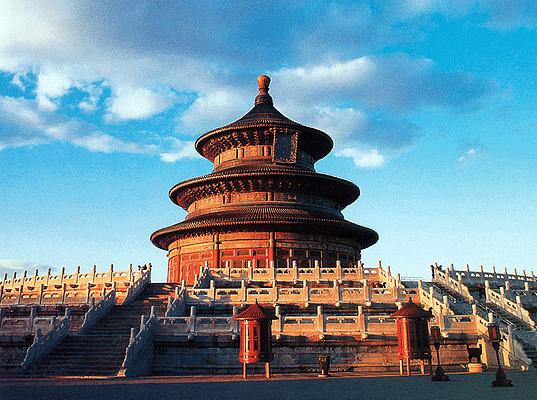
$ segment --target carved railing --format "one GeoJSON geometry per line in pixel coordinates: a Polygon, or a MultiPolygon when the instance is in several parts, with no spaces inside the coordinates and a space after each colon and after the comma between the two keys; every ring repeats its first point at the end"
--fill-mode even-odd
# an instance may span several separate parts
{"type": "Polygon", "coordinates": [[[94,265],[92,272],[81,273],[79,266],[76,273],[66,274],[64,267],[59,274],[52,275],[49,268],[47,275],[38,275],[38,269],[33,276],[27,276],[26,272],[19,278],[15,272],[11,279],[7,279],[7,273],[0,283],[0,305],[74,305],[89,304],[92,297],[99,297],[103,289],[110,290],[115,286],[118,300],[123,298],[124,294],[128,292],[133,282],[137,282],[147,267],[146,265],[139,271],[133,271],[132,264],[127,271],[114,271],[112,264],[107,272],[97,272],[94,265]]]}
{"type": "Polygon", "coordinates": [[[103,294],[101,300],[97,303],[95,302],[95,298],[92,297],[90,307],[86,313],[85,312],[84,320],[80,328],[81,334],[86,332],[96,325],[96,323],[106,315],[116,303],[116,293],[115,288],[107,294],[103,288],[103,294]]]}
{"type": "Polygon", "coordinates": [[[368,281],[364,279],[360,282],[361,286],[345,286],[336,280],[324,286],[316,285],[304,280],[299,287],[283,287],[274,285],[270,287],[248,287],[245,280],[241,281],[241,288],[216,288],[214,280],[210,281],[208,288],[199,289],[195,288],[185,288],[185,300],[188,305],[195,305],[204,304],[208,305],[227,304],[237,305],[257,302],[279,304],[303,304],[307,306],[311,304],[332,304],[336,305],[345,304],[392,303],[405,299],[413,294],[404,288],[384,287],[368,287],[368,281]]]}
{"type": "MultiPolygon", "coordinates": [[[[157,333],[161,335],[185,335],[190,339],[198,335],[204,336],[209,335],[231,335],[233,339],[238,337],[239,333],[239,326],[238,321],[234,320],[232,316],[204,316],[200,317],[196,315],[196,306],[190,308],[190,316],[170,317],[159,317],[158,322],[157,333]]],[[[233,314],[235,314],[237,309],[234,308],[233,314]]]]}
{"type": "Polygon", "coordinates": [[[421,281],[418,281],[418,285],[419,301],[421,306],[426,309],[430,309],[436,317],[441,317],[454,314],[454,311],[450,308],[449,304],[448,297],[444,295],[440,298],[440,296],[435,290],[434,286],[429,286],[425,284],[421,281]]]}
{"type": "Polygon", "coordinates": [[[470,292],[467,286],[463,283],[461,274],[457,275],[457,279],[453,279],[450,275],[449,271],[445,271],[441,269],[441,267],[436,264],[431,266],[433,274],[433,282],[437,282],[444,285],[453,290],[462,296],[462,297],[471,302],[475,300],[473,296],[470,292]]]}
{"type": "Polygon", "coordinates": [[[137,334],[135,328],[131,328],[131,336],[126,352],[125,357],[118,375],[127,377],[147,375],[151,371],[151,366],[153,353],[154,337],[154,333],[158,320],[156,313],[156,307],[152,306],[149,318],[142,314],[141,319],[140,328],[137,334]]]}
{"type": "Polygon", "coordinates": [[[458,280],[458,276],[466,283],[472,285],[483,284],[486,280],[500,284],[504,284],[505,282],[509,282],[522,285],[525,282],[532,282],[537,283],[537,278],[532,270],[531,275],[527,275],[525,270],[523,270],[522,274],[518,274],[517,269],[514,267],[514,273],[509,274],[506,267],[504,273],[497,273],[495,266],[492,266],[492,271],[490,272],[484,271],[482,264],[479,268],[479,271],[471,271],[468,264],[464,270],[455,270],[452,264],[442,271],[440,267],[436,262],[433,266],[433,274],[435,274],[435,270],[443,272],[452,278],[458,280]]]}
{"type": "MultiPolygon", "coordinates": [[[[514,325],[510,324],[508,325],[500,325],[500,335],[501,339],[500,348],[500,353],[503,359],[502,363],[508,367],[518,367],[526,370],[533,362],[528,358],[520,341],[520,336],[519,331],[514,325]]],[[[494,314],[490,313],[486,319],[481,316],[477,313],[473,314],[475,322],[477,334],[482,338],[485,343],[490,345],[490,340],[488,334],[488,325],[495,320],[494,314]]],[[[491,353],[489,356],[485,356],[491,360],[486,364],[495,364],[495,360],[491,353]]],[[[490,346],[488,351],[492,352],[490,346]]]]}
{"type": "Polygon", "coordinates": [[[364,279],[375,280],[379,280],[377,268],[365,268],[361,262],[353,265],[343,266],[339,260],[335,262],[335,265],[322,265],[319,260],[315,260],[311,261],[312,266],[299,266],[297,261],[292,261],[290,267],[276,267],[274,261],[271,261],[269,267],[259,267],[258,262],[255,258],[254,260],[248,260],[246,267],[231,267],[228,260],[225,267],[218,267],[210,269],[211,274],[214,278],[228,280],[265,281],[283,281],[287,282],[301,280],[315,281],[326,280],[360,280],[364,279]]]}
{"type": "Polygon", "coordinates": [[[187,294],[186,287],[183,285],[181,288],[177,287],[175,289],[175,293],[173,298],[169,296],[167,307],[167,309],[165,313],[165,317],[180,317],[185,315],[186,309],[186,300],[187,294]]]}
{"type": "Polygon", "coordinates": [[[137,297],[151,281],[151,273],[152,267],[150,263],[141,268],[140,274],[136,280],[132,281],[128,288],[126,295],[123,301],[123,304],[127,304],[137,297]]]}
{"type": "Polygon", "coordinates": [[[209,283],[211,279],[211,272],[208,266],[208,262],[205,262],[204,266],[200,268],[200,272],[199,275],[195,273],[194,285],[193,283],[193,288],[206,288],[209,283]]]}
{"type": "Polygon", "coordinates": [[[21,365],[22,369],[26,369],[37,362],[52,350],[68,335],[71,319],[69,309],[66,309],[64,318],[59,319],[53,316],[50,323],[51,324],[49,332],[43,335],[40,329],[37,330],[32,345],[27,350],[26,355],[21,365]]]}
{"type": "Polygon", "coordinates": [[[485,290],[486,302],[494,304],[511,315],[519,319],[525,323],[531,328],[535,328],[536,324],[532,318],[530,312],[524,308],[521,302],[520,296],[517,296],[517,302],[510,301],[505,294],[505,290],[504,287],[500,287],[500,293],[490,288],[488,281],[485,281],[485,290]]]}
{"type": "Polygon", "coordinates": [[[56,285],[60,286],[64,284],[71,285],[80,285],[85,286],[89,283],[96,285],[111,285],[114,281],[117,284],[127,283],[131,281],[131,275],[136,279],[140,272],[134,271],[131,264],[127,271],[115,271],[111,264],[107,272],[97,272],[95,265],[90,272],[80,272],[80,265],[74,273],[65,273],[65,268],[62,268],[58,274],[51,274],[51,268],[48,269],[46,275],[39,275],[39,271],[37,268],[33,275],[28,275],[28,271],[24,271],[22,276],[18,277],[16,271],[10,280],[6,273],[3,279],[0,283],[0,287],[7,289],[25,287],[38,287],[42,284],[46,286],[56,285]]]}

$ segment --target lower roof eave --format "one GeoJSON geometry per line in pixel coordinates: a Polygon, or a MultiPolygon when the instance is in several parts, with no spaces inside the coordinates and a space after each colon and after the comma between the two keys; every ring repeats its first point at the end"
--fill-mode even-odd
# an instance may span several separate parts
{"type": "Polygon", "coordinates": [[[379,238],[377,232],[369,228],[355,224],[351,222],[343,220],[330,220],[323,223],[308,221],[229,221],[217,222],[197,227],[186,227],[185,221],[156,231],[150,237],[151,242],[156,246],[164,250],[168,250],[169,245],[176,240],[188,236],[212,232],[218,232],[243,231],[247,230],[256,231],[288,231],[300,233],[311,233],[312,229],[321,229],[324,231],[316,233],[345,237],[355,240],[359,243],[361,249],[368,248],[377,242],[379,238]]]}

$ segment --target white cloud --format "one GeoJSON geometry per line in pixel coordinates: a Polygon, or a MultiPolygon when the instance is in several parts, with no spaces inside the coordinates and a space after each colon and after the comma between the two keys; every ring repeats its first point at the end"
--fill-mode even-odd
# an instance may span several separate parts
{"type": "Polygon", "coordinates": [[[351,154],[357,165],[380,166],[413,143],[417,129],[400,114],[426,107],[458,107],[481,100],[496,90],[494,83],[467,74],[442,72],[431,60],[402,54],[374,55],[344,59],[341,55],[374,54],[376,49],[404,39],[400,29],[401,22],[436,13],[455,15],[469,13],[470,6],[461,7],[460,11],[426,0],[376,2],[374,7],[370,4],[349,5],[332,3],[305,10],[281,3],[264,5],[267,12],[261,14],[248,1],[231,8],[223,3],[208,7],[164,2],[158,7],[146,7],[124,1],[105,3],[63,1],[52,7],[45,2],[7,0],[0,3],[0,69],[14,74],[13,83],[17,85],[22,81],[15,78],[31,71],[37,75],[36,97],[39,107],[16,109],[14,117],[2,116],[11,124],[0,135],[0,148],[39,144],[54,141],[65,141],[92,151],[158,154],[164,162],[173,162],[188,156],[187,148],[162,138],[153,143],[146,137],[136,137],[136,143],[109,135],[106,128],[89,127],[78,122],[66,127],[65,122],[42,114],[58,110],[62,98],[74,88],[85,94],[76,104],[84,113],[105,112],[105,122],[142,120],[163,112],[179,101],[176,93],[186,93],[195,101],[176,118],[179,132],[193,135],[229,122],[247,112],[255,94],[255,81],[246,71],[278,65],[292,66],[273,71],[272,93],[279,108],[295,120],[320,127],[335,136],[337,154],[351,154]],[[220,20],[235,20],[239,9],[243,24],[221,25],[220,20]],[[270,37],[259,27],[271,25],[270,37]],[[302,24],[296,25],[296,15],[299,10],[302,24]]]}
{"type": "Polygon", "coordinates": [[[190,141],[182,141],[174,138],[170,138],[171,145],[169,151],[164,152],[160,153],[159,157],[163,162],[170,163],[174,163],[180,160],[187,158],[194,158],[198,156],[197,152],[195,151],[194,142],[190,141]]]}
{"type": "MultiPolygon", "coordinates": [[[[57,141],[70,143],[75,146],[84,148],[90,151],[106,153],[119,152],[139,154],[157,155],[171,151],[178,151],[178,145],[174,142],[175,138],[159,138],[160,143],[141,143],[124,140],[102,132],[90,125],[74,120],[65,120],[40,110],[36,102],[24,99],[7,97],[0,97],[0,121],[4,121],[0,129],[0,148],[17,147],[50,143],[57,141]]],[[[187,153],[182,157],[187,157],[187,153]]]]}
{"type": "Polygon", "coordinates": [[[146,88],[133,88],[121,87],[114,91],[113,95],[109,100],[108,111],[110,120],[135,120],[144,119],[164,111],[172,105],[174,101],[174,95],[171,93],[165,93],[153,91],[146,88]]]}
{"type": "Polygon", "coordinates": [[[385,157],[376,149],[372,149],[364,151],[358,148],[344,148],[338,151],[339,155],[352,158],[356,166],[360,168],[377,168],[382,167],[385,163],[385,157]]]}
{"type": "Polygon", "coordinates": [[[205,93],[197,98],[193,103],[179,118],[179,126],[182,131],[198,134],[205,130],[214,128],[221,124],[227,123],[242,116],[245,112],[245,105],[252,101],[253,97],[240,92],[235,89],[220,89],[205,93]]]}
{"type": "Polygon", "coordinates": [[[44,69],[39,72],[37,79],[36,97],[40,108],[49,111],[54,111],[57,109],[57,105],[54,100],[61,97],[67,93],[68,91],[74,84],[71,78],[58,70],[53,69],[49,70],[44,69]]]}
{"type": "Polygon", "coordinates": [[[443,72],[436,67],[432,60],[425,58],[415,58],[405,54],[392,54],[383,56],[365,56],[355,59],[318,64],[306,67],[284,68],[274,72],[274,93],[281,92],[292,98],[304,98],[303,103],[316,104],[326,104],[330,102],[353,102],[369,107],[375,107],[398,111],[412,110],[421,107],[458,107],[478,100],[496,91],[496,86],[493,82],[475,77],[469,74],[443,72]]]}

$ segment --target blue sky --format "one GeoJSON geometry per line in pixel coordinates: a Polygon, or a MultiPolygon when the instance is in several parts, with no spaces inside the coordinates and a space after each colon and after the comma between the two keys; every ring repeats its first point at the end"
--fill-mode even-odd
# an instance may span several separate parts
{"type": "Polygon", "coordinates": [[[257,91],[255,77],[262,72],[272,76],[271,92],[277,108],[290,118],[326,131],[336,141],[333,153],[317,164],[317,170],[350,179],[361,187],[361,198],[343,212],[349,220],[374,228],[380,235],[379,243],[362,253],[367,265],[381,259],[404,276],[427,276],[430,262],[480,265],[536,270],[537,256],[537,72],[537,3],[530,1],[459,1],[255,2],[166,2],[162,1],[46,2],[17,0],[0,2],[0,266],[0,273],[45,266],[88,269],[93,263],[103,270],[111,262],[119,268],[151,261],[156,268],[155,280],[165,280],[166,254],[149,243],[149,235],[156,229],[181,221],[186,214],[167,199],[168,189],[181,180],[210,172],[212,165],[194,152],[193,141],[205,131],[237,119],[250,109],[257,91]]]}

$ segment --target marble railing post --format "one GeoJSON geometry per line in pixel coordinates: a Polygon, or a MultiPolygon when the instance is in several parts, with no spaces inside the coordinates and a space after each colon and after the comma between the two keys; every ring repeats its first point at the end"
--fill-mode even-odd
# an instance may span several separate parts
{"type": "MultiPolygon", "coordinates": [[[[240,326],[239,321],[235,320],[231,317],[232,331],[232,340],[236,340],[240,335],[240,326]]],[[[233,305],[232,310],[232,315],[233,317],[238,314],[238,307],[233,305]]]]}
{"type": "Polygon", "coordinates": [[[522,314],[523,312],[523,307],[520,295],[517,294],[516,297],[516,303],[517,315],[520,319],[524,320],[524,318],[522,314]]]}
{"type": "Polygon", "coordinates": [[[276,337],[278,339],[280,339],[283,333],[284,327],[284,319],[282,315],[281,314],[281,309],[279,305],[275,305],[275,315],[276,319],[275,322],[277,329],[275,329],[276,337]]]}
{"type": "Polygon", "coordinates": [[[248,299],[248,297],[246,283],[244,280],[241,280],[241,287],[242,301],[246,303],[248,299]]]}
{"type": "Polygon", "coordinates": [[[273,283],[277,281],[277,273],[276,269],[275,262],[274,260],[271,260],[269,266],[270,264],[270,270],[273,283]]]}
{"type": "Polygon", "coordinates": [[[363,289],[362,300],[363,302],[367,302],[370,300],[369,293],[368,283],[367,279],[362,279],[362,285],[363,289]]]}
{"type": "Polygon", "coordinates": [[[188,328],[189,338],[190,340],[193,335],[195,335],[196,327],[196,306],[191,306],[190,310],[190,314],[188,324],[188,328]]]}
{"type": "Polygon", "coordinates": [[[76,271],[75,285],[76,284],[78,284],[79,280],[80,272],[81,268],[80,265],[78,265],[76,271]]]}
{"type": "Polygon", "coordinates": [[[358,308],[359,324],[359,328],[361,332],[366,332],[365,321],[365,317],[363,311],[363,306],[359,304],[358,308]]]}
{"type": "Polygon", "coordinates": [[[491,301],[490,298],[489,289],[490,291],[490,284],[488,280],[485,280],[485,298],[486,302],[490,302],[491,301]]]}
{"type": "Polygon", "coordinates": [[[34,275],[33,278],[32,286],[35,287],[36,285],[36,283],[39,271],[37,270],[39,269],[35,269],[34,275]]]}
{"type": "Polygon", "coordinates": [[[305,307],[308,307],[310,303],[310,289],[308,285],[308,283],[306,279],[305,278],[302,282],[303,292],[304,299],[304,303],[305,307]]]}
{"type": "Polygon", "coordinates": [[[325,320],[322,306],[317,306],[317,313],[316,324],[318,328],[319,334],[319,339],[323,339],[325,336],[326,328],[325,324],[325,320]]]}
{"type": "Polygon", "coordinates": [[[21,299],[23,291],[23,283],[21,283],[21,286],[20,284],[17,300],[17,304],[20,305],[21,303],[21,299]]]}
{"type": "Polygon", "coordinates": [[[505,289],[502,285],[502,287],[500,287],[500,306],[503,308],[505,308],[505,289]]]}
{"type": "Polygon", "coordinates": [[[428,290],[430,298],[431,298],[431,306],[434,312],[437,313],[438,313],[437,307],[435,302],[434,299],[434,287],[430,286],[429,286],[428,290]]]}
{"type": "Polygon", "coordinates": [[[129,283],[132,284],[134,280],[133,270],[133,266],[132,263],[130,263],[128,269],[128,271],[129,283]]]}
{"type": "Polygon", "coordinates": [[[88,303],[90,302],[91,292],[91,283],[89,282],[87,283],[86,294],[86,303],[88,303]]]}
{"type": "Polygon", "coordinates": [[[296,260],[292,260],[293,280],[297,281],[299,277],[298,264],[296,260]]]}
{"type": "Polygon", "coordinates": [[[341,262],[340,260],[336,260],[336,278],[338,281],[343,279],[342,272],[341,262]]]}
{"type": "Polygon", "coordinates": [[[252,262],[251,260],[247,260],[248,279],[250,281],[252,281],[254,279],[253,274],[253,269],[252,262]]]}
{"type": "Polygon", "coordinates": [[[45,292],[44,286],[46,285],[42,284],[40,286],[39,293],[38,304],[42,304],[43,300],[44,290],[45,292]]]}
{"type": "Polygon", "coordinates": [[[319,260],[314,260],[315,277],[318,283],[321,279],[321,273],[320,264],[319,260]]]}
{"type": "Polygon", "coordinates": [[[231,269],[230,262],[231,261],[227,260],[225,262],[225,269],[227,277],[227,279],[231,279],[231,269]]]}
{"type": "Polygon", "coordinates": [[[216,300],[216,292],[215,281],[212,279],[211,278],[209,285],[209,294],[211,301],[211,306],[214,305],[214,304],[216,300]]]}
{"type": "Polygon", "coordinates": [[[37,309],[34,305],[30,310],[30,315],[28,319],[26,331],[29,333],[32,333],[33,329],[34,321],[37,313],[37,309]]]}

